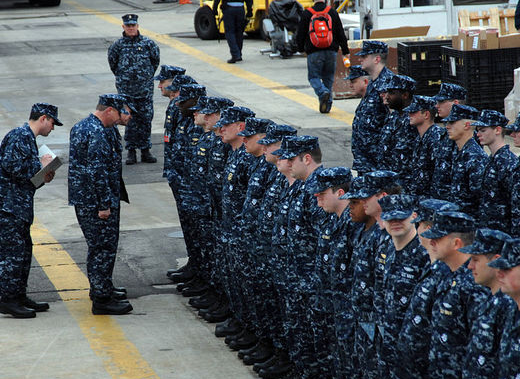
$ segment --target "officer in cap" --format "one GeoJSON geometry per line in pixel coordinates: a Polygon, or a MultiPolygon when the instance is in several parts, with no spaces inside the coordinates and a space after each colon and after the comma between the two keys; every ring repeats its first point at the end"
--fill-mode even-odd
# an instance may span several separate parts
{"type": "MultiPolygon", "coordinates": [[[[46,303],[36,302],[26,296],[26,289],[31,265],[32,253],[32,244],[30,234],[30,228],[33,221],[33,200],[36,188],[31,179],[35,174],[52,161],[52,157],[48,154],[39,157],[36,141],[37,136],[48,136],[56,125],[63,125],[58,118],[58,107],[47,103],[37,103],[32,106],[28,121],[21,126],[7,133],[0,146],[1,167],[0,172],[0,193],[2,193],[2,201],[0,208],[0,313],[9,314],[16,318],[32,318],[36,316],[36,312],[46,311],[50,306],[46,303]]],[[[49,171],[44,177],[44,183],[49,183],[54,177],[55,171],[49,171]]]]}
{"type": "MultiPolygon", "coordinates": [[[[366,71],[362,69],[360,65],[355,65],[350,67],[348,75],[344,79],[349,81],[349,86],[353,94],[362,98],[365,96],[367,87],[369,82],[369,75],[366,71]]],[[[356,110],[359,109],[359,104],[356,110]]]]}
{"type": "MultiPolygon", "coordinates": [[[[310,294],[311,298],[310,306],[307,312],[310,320],[314,339],[314,348],[316,352],[319,371],[319,377],[339,377],[336,371],[337,365],[334,359],[338,347],[336,338],[333,299],[333,288],[331,280],[332,269],[342,257],[336,257],[340,252],[336,248],[338,244],[346,246],[346,240],[351,222],[348,206],[348,199],[341,199],[349,189],[352,179],[352,175],[349,168],[343,167],[334,167],[322,170],[317,176],[315,184],[308,190],[317,196],[318,204],[327,214],[326,222],[320,227],[315,262],[315,273],[312,277],[311,290],[310,294]]],[[[349,253],[344,251],[340,254],[351,254],[351,249],[349,253]]]]}
{"type": "Polygon", "coordinates": [[[431,327],[432,325],[432,335],[429,356],[429,377],[433,379],[438,378],[458,378],[462,376],[463,361],[466,354],[466,348],[470,340],[470,328],[476,321],[478,316],[477,312],[478,307],[489,298],[490,292],[474,282],[472,272],[468,269],[469,255],[460,251],[462,247],[469,245],[473,242],[475,230],[475,222],[472,217],[462,212],[440,211],[435,213],[432,227],[421,235],[431,240],[432,251],[433,257],[445,263],[452,272],[438,285],[437,296],[433,305],[431,327]]]}
{"type": "Polygon", "coordinates": [[[500,344],[499,359],[499,378],[514,378],[518,375],[520,368],[520,274],[520,239],[513,239],[504,243],[501,257],[489,263],[490,266],[498,269],[498,278],[500,285],[501,291],[512,298],[516,304],[515,310],[508,315],[504,328],[500,344]]]}
{"type": "Polygon", "coordinates": [[[513,145],[516,147],[520,147],[520,112],[514,122],[504,127],[513,140],[513,145]]]}
{"type": "Polygon", "coordinates": [[[168,90],[165,88],[170,85],[175,77],[178,75],[185,75],[186,69],[177,66],[167,65],[161,65],[160,71],[159,75],[155,76],[154,79],[159,81],[158,87],[161,91],[162,96],[169,97],[168,90]]]}
{"type": "Polygon", "coordinates": [[[353,270],[351,291],[348,298],[351,305],[352,313],[356,323],[354,327],[354,353],[358,360],[355,375],[362,375],[370,378],[378,376],[378,366],[375,339],[376,328],[375,309],[382,309],[382,304],[375,304],[375,281],[382,282],[386,258],[376,253],[380,250],[384,252],[385,246],[392,243],[390,236],[383,229],[383,222],[381,218],[381,208],[378,201],[381,197],[401,193],[401,188],[398,183],[398,173],[381,170],[367,173],[363,177],[363,185],[361,189],[351,196],[357,199],[362,199],[365,213],[376,220],[374,224],[364,231],[359,243],[354,245],[352,264],[353,270]]]}
{"type": "Polygon", "coordinates": [[[111,70],[116,78],[116,86],[118,93],[134,96],[134,105],[138,111],[126,128],[124,138],[126,142],[125,148],[128,152],[128,162],[137,162],[136,153],[137,148],[141,150],[141,162],[156,163],[156,159],[150,152],[151,146],[151,125],[153,117],[153,84],[154,74],[160,63],[160,53],[159,48],[155,42],[139,33],[138,14],[127,14],[123,16],[123,36],[111,45],[108,50],[108,60],[111,70]]]}
{"type": "Polygon", "coordinates": [[[509,233],[511,229],[511,188],[512,184],[511,179],[513,172],[518,163],[518,159],[515,154],[511,152],[504,139],[506,131],[504,128],[508,123],[508,119],[501,113],[493,110],[483,110],[480,114],[478,120],[471,124],[476,127],[478,137],[482,146],[487,146],[491,152],[490,157],[483,171],[479,212],[479,226],[499,230],[509,233]]]}
{"type": "Polygon", "coordinates": [[[384,102],[392,111],[387,118],[381,132],[378,149],[379,153],[378,159],[379,169],[385,169],[399,173],[401,178],[401,184],[404,185],[404,179],[410,175],[411,168],[410,168],[413,149],[413,144],[418,134],[417,129],[410,126],[409,121],[409,113],[402,110],[411,103],[416,84],[415,80],[407,76],[401,75],[394,75],[380,87],[384,102]]]}
{"type": "Polygon", "coordinates": [[[512,313],[516,307],[514,302],[511,298],[500,291],[500,285],[497,275],[498,270],[487,265],[500,257],[505,242],[511,239],[509,235],[501,231],[484,228],[477,230],[473,244],[459,249],[464,253],[472,255],[468,267],[472,272],[476,283],[490,289],[492,296],[488,297],[487,301],[481,304],[478,313],[479,317],[472,327],[470,342],[467,347],[466,359],[464,360],[463,377],[472,378],[499,378],[499,364],[498,357],[500,341],[507,316],[512,313]]]}
{"type": "Polygon", "coordinates": [[[122,147],[119,140],[110,136],[105,130],[114,127],[119,121],[122,114],[128,113],[125,108],[126,98],[116,94],[100,95],[95,112],[73,126],[70,133],[69,174],[68,180],[69,198],[69,205],[74,206],[77,219],[88,245],[87,264],[87,272],[89,280],[93,314],[126,314],[133,309],[129,303],[120,301],[126,299],[125,288],[113,287],[112,276],[116,257],[119,235],[120,209],[120,200],[128,201],[122,178],[122,147]]]}
{"type": "Polygon", "coordinates": [[[460,86],[456,84],[450,83],[442,83],[439,91],[434,97],[435,101],[437,102],[436,107],[440,118],[446,118],[450,114],[452,106],[456,104],[465,104],[467,94],[467,90],[460,86]]]}
{"type": "MultiPolygon", "coordinates": [[[[451,168],[451,188],[450,201],[458,204],[463,212],[473,216],[478,216],[478,212],[479,200],[481,196],[481,188],[484,169],[489,160],[488,156],[478,144],[473,137],[472,121],[478,119],[478,112],[475,108],[468,106],[455,104],[452,108],[450,115],[441,121],[448,123],[446,125],[449,138],[456,143],[457,149],[452,159],[451,168]]],[[[432,185],[438,185],[434,181],[432,185]]]]}
{"type": "Polygon", "coordinates": [[[418,134],[413,143],[413,151],[411,161],[410,169],[406,177],[406,191],[417,196],[426,197],[431,195],[431,184],[435,168],[438,163],[436,159],[441,137],[445,130],[434,123],[436,113],[435,100],[431,97],[415,95],[413,99],[412,103],[402,111],[409,113],[409,118],[410,126],[417,129],[418,134]]]}
{"type": "Polygon", "coordinates": [[[431,331],[431,310],[436,297],[436,290],[438,286],[451,271],[447,265],[434,257],[429,239],[425,238],[421,234],[432,227],[435,212],[442,211],[456,211],[460,208],[455,204],[443,200],[433,199],[425,199],[420,201],[416,212],[417,216],[412,221],[416,226],[421,244],[428,252],[431,264],[425,267],[410,299],[408,307],[404,315],[401,328],[395,347],[395,362],[401,362],[393,367],[392,374],[397,377],[407,379],[426,377],[428,372],[431,331]]]}
{"type": "Polygon", "coordinates": [[[361,50],[354,55],[360,56],[361,68],[369,74],[370,81],[367,87],[365,96],[362,98],[356,112],[356,116],[353,123],[352,142],[352,153],[354,158],[353,167],[360,174],[378,169],[378,162],[376,161],[379,137],[387,115],[389,111],[384,104],[378,88],[394,74],[386,67],[386,61],[388,54],[388,45],[380,41],[363,41],[363,46],[361,50]]]}

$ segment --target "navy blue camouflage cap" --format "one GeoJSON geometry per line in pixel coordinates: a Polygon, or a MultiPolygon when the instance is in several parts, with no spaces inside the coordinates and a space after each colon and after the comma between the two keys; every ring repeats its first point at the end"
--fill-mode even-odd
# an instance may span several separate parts
{"type": "Polygon", "coordinates": [[[505,270],[513,268],[520,265],[520,238],[513,238],[515,239],[510,239],[504,242],[503,248],[501,252],[501,257],[488,263],[488,266],[494,268],[505,270]]]}
{"type": "Polygon", "coordinates": [[[493,110],[488,110],[486,109],[481,111],[479,116],[477,120],[470,125],[480,127],[494,127],[499,126],[503,127],[507,125],[509,121],[503,114],[497,111],[493,110]]]}
{"type": "Polygon", "coordinates": [[[411,104],[403,109],[404,112],[412,113],[420,111],[429,110],[434,109],[436,105],[436,100],[432,97],[426,96],[414,95],[411,104]]]}
{"type": "Polygon", "coordinates": [[[186,101],[190,99],[197,99],[201,96],[206,96],[206,90],[205,86],[198,84],[186,84],[181,86],[179,91],[179,95],[174,102],[178,103],[186,101]]]}
{"type": "Polygon", "coordinates": [[[461,209],[457,204],[444,200],[436,199],[430,198],[432,199],[424,199],[419,202],[416,212],[417,212],[417,217],[412,220],[412,223],[419,223],[425,221],[433,221],[434,216],[435,212],[442,211],[457,211],[461,209]]]}
{"type": "Polygon", "coordinates": [[[383,84],[379,89],[380,92],[388,92],[388,90],[395,89],[407,91],[414,92],[416,88],[416,81],[412,78],[408,76],[404,75],[392,75],[390,79],[383,84]]]}
{"type": "Polygon", "coordinates": [[[364,180],[362,176],[360,177],[356,177],[352,179],[349,189],[349,191],[344,194],[344,195],[340,197],[341,200],[350,199],[355,199],[359,198],[359,193],[362,189],[364,184],[364,180]]]}
{"type": "Polygon", "coordinates": [[[123,24],[126,25],[130,25],[137,24],[138,22],[138,15],[134,14],[126,14],[122,16],[123,24]]]}
{"type": "Polygon", "coordinates": [[[187,84],[197,84],[196,80],[190,76],[189,75],[179,74],[181,75],[176,75],[172,82],[169,86],[163,87],[167,90],[172,91],[179,91],[181,86],[187,84]]]}
{"type": "Polygon", "coordinates": [[[381,215],[381,219],[385,221],[394,220],[402,220],[406,219],[412,215],[416,207],[416,197],[414,196],[402,194],[397,194],[393,195],[383,196],[378,202],[382,211],[381,215]]]}
{"type": "Polygon", "coordinates": [[[504,126],[504,130],[505,129],[510,132],[519,132],[520,130],[520,113],[519,113],[516,118],[516,120],[512,123],[508,125],[504,126]]]}
{"type": "Polygon", "coordinates": [[[322,192],[332,187],[341,185],[352,182],[352,175],[351,170],[347,167],[331,167],[333,168],[322,169],[316,176],[316,178],[312,185],[307,189],[309,193],[314,194],[322,192]]]}
{"type": "Polygon", "coordinates": [[[445,118],[440,121],[445,122],[453,122],[465,119],[468,120],[477,120],[479,113],[477,109],[473,107],[466,105],[458,104],[454,104],[449,115],[445,118]]]}
{"type": "Polygon", "coordinates": [[[504,243],[505,242],[511,239],[510,235],[502,231],[485,228],[481,228],[476,230],[474,241],[471,245],[465,246],[458,250],[463,253],[475,255],[488,254],[500,254],[502,250],[504,243]]]}
{"type": "Polygon", "coordinates": [[[200,96],[197,101],[197,102],[194,106],[189,108],[189,110],[194,111],[200,111],[205,105],[207,101],[208,97],[206,96],[200,96]]]}
{"type": "Polygon", "coordinates": [[[357,56],[363,56],[371,54],[387,54],[388,52],[388,46],[385,42],[379,41],[365,40],[366,41],[363,41],[362,49],[358,52],[354,54],[357,56]]]}
{"type": "Polygon", "coordinates": [[[125,108],[126,103],[127,105],[127,100],[125,96],[118,94],[104,94],[99,96],[99,99],[98,104],[114,108],[115,109],[119,112],[128,115],[129,113],[125,108]]]}
{"type": "Polygon", "coordinates": [[[369,76],[369,75],[365,70],[364,71],[360,65],[355,65],[350,67],[348,76],[347,76],[343,79],[348,80],[352,80],[361,77],[365,76],[369,76]]]}
{"type": "Polygon", "coordinates": [[[356,198],[362,199],[369,198],[374,195],[382,191],[387,188],[392,187],[399,185],[398,174],[392,171],[384,170],[380,170],[367,173],[363,176],[363,186],[358,192],[356,198]]]}
{"type": "Polygon", "coordinates": [[[169,65],[161,65],[160,71],[159,75],[155,76],[154,79],[157,80],[162,80],[171,79],[175,78],[175,76],[183,74],[185,74],[186,71],[187,70],[181,67],[169,65]]]}
{"type": "Polygon", "coordinates": [[[40,102],[42,103],[37,103],[33,104],[31,109],[31,113],[36,113],[45,115],[52,118],[54,120],[54,124],[58,126],[62,126],[63,125],[59,119],[58,118],[58,107],[55,106],[48,103],[40,102]]]}
{"type": "Polygon", "coordinates": [[[244,122],[249,117],[255,117],[255,113],[250,109],[246,107],[236,106],[225,108],[222,112],[219,120],[215,126],[217,128],[226,125],[241,121],[244,122]]]}
{"type": "Polygon", "coordinates": [[[244,137],[249,137],[257,134],[266,133],[269,125],[275,124],[272,120],[268,119],[258,118],[252,117],[248,117],[245,121],[245,129],[236,135],[244,137]]]}
{"type": "Polygon", "coordinates": [[[133,113],[137,113],[137,110],[134,104],[135,99],[133,96],[124,94],[121,94],[121,96],[125,98],[125,103],[131,111],[133,113]]]}
{"type": "Polygon", "coordinates": [[[230,107],[234,105],[233,101],[227,98],[219,97],[206,97],[206,103],[204,107],[198,111],[203,114],[211,114],[215,113],[220,112],[224,109],[230,107]]]}
{"type": "Polygon", "coordinates": [[[269,145],[274,143],[279,142],[286,136],[293,135],[297,135],[297,130],[291,126],[288,125],[272,124],[268,126],[266,136],[258,141],[259,144],[264,145],[269,145]]]}
{"type": "Polygon", "coordinates": [[[441,102],[447,100],[465,100],[467,95],[467,90],[461,86],[451,83],[442,83],[438,94],[435,95],[434,98],[437,102],[441,102]]]}
{"type": "Polygon", "coordinates": [[[295,157],[303,153],[312,151],[320,147],[319,146],[318,137],[311,136],[307,135],[301,136],[288,136],[283,138],[281,148],[272,153],[274,155],[278,155],[280,159],[290,159],[295,157]]]}
{"type": "Polygon", "coordinates": [[[467,233],[475,230],[475,222],[474,218],[462,212],[450,211],[439,211],[434,214],[433,225],[430,229],[421,234],[424,238],[433,239],[438,239],[453,233],[467,233]]]}

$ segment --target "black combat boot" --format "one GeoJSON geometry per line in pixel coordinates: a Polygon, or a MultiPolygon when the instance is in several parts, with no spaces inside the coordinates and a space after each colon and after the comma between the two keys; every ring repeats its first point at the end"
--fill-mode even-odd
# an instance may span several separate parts
{"type": "Polygon", "coordinates": [[[141,149],[141,162],[146,163],[156,163],[158,159],[151,154],[149,149],[141,149]]]}
{"type": "Polygon", "coordinates": [[[136,149],[129,149],[128,152],[126,161],[126,165],[132,165],[137,163],[136,149]]]}
{"type": "Polygon", "coordinates": [[[43,312],[48,310],[49,308],[49,304],[45,302],[37,302],[29,298],[28,298],[26,294],[22,295],[20,295],[19,299],[19,303],[23,306],[30,309],[34,310],[36,312],[43,312]]]}
{"type": "Polygon", "coordinates": [[[16,318],[32,318],[36,317],[36,312],[32,309],[28,308],[21,304],[18,298],[3,298],[0,302],[0,313],[5,314],[9,314],[16,318]]]}
{"type": "Polygon", "coordinates": [[[93,301],[92,308],[92,313],[95,315],[121,315],[126,314],[132,311],[133,309],[132,305],[128,302],[122,302],[114,299],[110,297],[104,298],[95,297],[93,301]]]}

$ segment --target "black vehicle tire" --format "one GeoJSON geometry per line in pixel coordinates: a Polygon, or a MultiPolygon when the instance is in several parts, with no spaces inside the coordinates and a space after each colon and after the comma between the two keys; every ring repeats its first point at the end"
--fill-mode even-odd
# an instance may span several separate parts
{"type": "Polygon", "coordinates": [[[203,40],[212,40],[217,38],[219,33],[217,27],[214,14],[212,10],[207,6],[203,6],[198,9],[195,14],[194,19],[194,25],[196,33],[199,38],[203,40]]]}

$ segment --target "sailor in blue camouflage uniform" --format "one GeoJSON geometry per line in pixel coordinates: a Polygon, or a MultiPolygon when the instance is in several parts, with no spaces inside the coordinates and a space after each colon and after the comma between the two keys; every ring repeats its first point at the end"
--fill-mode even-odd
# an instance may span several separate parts
{"type": "Polygon", "coordinates": [[[518,379],[520,376],[520,239],[516,238],[506,242],[501,253],[501,257],[489,263],[490,266],[499,270],[497,274],[500,285],[501,291],[512,298],[516,304],[514,310],[510,311],[505,324],[500,343],[499,358],[499,379],[518,379]]]}
{"type": "Polygon", "coordinates": [[[116,257],[119,235],[120,200],[129,201],[124,196],[121,159],[122,151],[121,142],[105,131],[119,122],[121,115],[128,113],[125,107],[126,99],[119,95],[101,95],[95,112],[79,122],[71,129],[70,136],[69,168],[68,183],[69,205],[74,206],[77,219],[88,245],[87,270],[90,286],[90,294],[93,301],[92,310],[93,314],[124,314],[131,311],[132,307],[129,303],[116,300],[116,295],[121,296],[112,283],[112,275],[116,257]]]}
{"type": "Polygon", "coordinates": [[[378,329],[381,333],[377,334],[376,341],[378,352],[380,377],[389,378],[391,372],[395,371],[398,364],[396,346],[405,313],[412,297],[413,292],[421,277],[429,265],[429,259],[426,250],[420,243],[415,225],[411,222],[415,215],[416,197],[408,195],[391,195],[382,197],[379,201],[382,211],[381,218],[384,222],[384,226],[387,232],[391,236],[393,243],[388,245],[385,251],[386,258],[385,269],[382,286],[382,292],[376,292],[376,296],[383,295],[383,305],[382,312],[377,315],[378,329]]]}
{"type": "Polygon", "coordinates": [[[289,269],[287,257],[288,241],[288,218],[290,206],[294,199],[299,193],[299,188],[302,182],[291,176],[289,159],[279,159],[287,148],[287,136],[296,135],[295,131],[283,136],[273,137],[282,142],[274,142],[279,148],[270,152],[273,157],[277,157],[276,165],[278,170],[286,179],[287,183],[279,194],[279,199],[273,214],[269,262],[271,269],[271,279],[273,288],[275,292],[275,308],[274,323],[277,325],[272,328],[273,338],[273,344],[275,348],[274,355],[265,362],[254,366],[254,370],[264,375],[270,375],[274,377],[279,377],[291,371],[293,366],[288,354],[289,348],[293,345],[292,332],[286,328],[289,322],[289,311],[287,305],[287,299],[290,294],[287,281],[287,273],[289,269]]]}
{"type": "Polygon", "coordinates": [[[438,211],[457,211],[460,207],[447,201],[434,199],[425,199],[419,202],[416,218],[411,221],[416,224],[422,246],[427,249],[431,263],[423,272],[415,289],[403,318],[401,329],[395,347],[395,362],[399,362],[390,373],[392,378],[407,379],[426,378],[428,374],[429,356],[431,333],[431,321],[433,304],[436,298],[438,284],[451,272],[448,266],[434,257],[429,240],[419,234],[432,227],[434,213],[438,211]]]}
{"type": "Polygon", "coordinates": [[[439,211],[434,214],[433,226],[422,234],[425,238],[429,238],[431,243],[433,256],[449,266],[451,273],[439,284],[432,312],[432,333],[429,356],[429,378],[434,379],[440,378],[444,379],[461,378],[464,359],[470,339],[470,330],[478,317],[479,306],[489,298],[491,292],[476,284],[468,267],[469,255],[461,252],[459,249],[472,243],[474,238],[475,222],[471,216],[461,212],[439,211]]]}
{"type": "Polygon", "coordinates": [[[243,307],[242,324],[256,336],[241,343],[237,343],[237,348],[245,348],[252,344],[255,339],[259,339],[266,343],[268,336],[261,326],[260,318],[263,313],[263,289],[264,285],[261,281],[262,276],[257,271],[257,267],[263,264],[257,257],[256,252],[253,247],[256,242],[256,231],[258,227],[256,222],[262,199],[267,188],[267,181],[271,172],[275,168],[266,161],[263,152],[263,145],[257,144],[259,140],[266,136],[267,128],[274,123],[270,119],[248,117],[245,121],[245,128],[236,135],[243,138],[246,152],[250,155],[249,178],[245,198],[240,213],[235,216],[235,225],[229,251],[235,264],[234,270],[241,284],[240,289],[243,307]]]}
{"type": "Polygon", "coordinates": [[[298,374],[304,377],[310,374],[311,369],[317,365],[312,340],[308,338],[307,333],[310,327],[306,314],[309,304],[309,294],[310,278],[313,274],[314,268],[314,259],[320,225],[324,220],[325,214],[322,209],[318,207],[316,197],[308,192],[308,188],[313,185],[319,172],[323,169],[321,165],[321,152],[317,137],[309,136],[289,136],[284,138],[286,144],[282,146],[283,152],[279,159],[287,159],[289,164],[291,176],[302,181],[302,183],[289,207],[288,214],[287,237],[288,241],[287,256],[287,263],[289,268],[287,272],[287,284],[289,291],[287,302],[289,318],[287,328],[292,335],[293,342],[289,347],[289,352],[298,374]]]}
{"type": "Polygon", "coordinates": [[[511,180],[513,171],[518,163],[518,159],[514,153],[510,151],[509,146],[505,142],[504,138],[506,131],[504,127],[508,124],[508,120],[504,115],[497,111],[491,110],[483,110],[480,114],[478,120],[471,124],[476,127],[478,137],[482,146],[486,146],[491,150],[490,158],[484,169],[482,181],[479,211],[479,226],[499,230],[509,233],[511,229],[511,188],[512,184],[511,180]]]}
{"type": "MultiPolygon", "coordinates": [[[[431,198],[449,200],[451,191],[451,173],[453,156],[457,150],[455,142],[450,139],[446,129],[444,128],[438,148],[435,153],[437,163],[434,170],[432,178],[432,185],[430,194],[431,198]]],[[[437,114],[440,119],[448,117],[454,104],[458,104],[462,102],[466,99],[467,91],[462,87],[458,85],[450,83],[442,83],[438,94],[433,97],[437,103],[437,114]]]]}
{"type": "MultiPolygon", "coordinates": [[[[520,237],[520,161],[515,167],[512,174],[511,181],[511,228],[509,233],[512,237],[516,238],[520,237]]],[[[517,142],[518,136],[520,136],[520,114],[513,123],[504,127],[513,139],[515,147],[520,146],[517,142]]]]}
{"type": "Polygon", "coordinates": [[[138,111],[126,127],[124,138],[126,142],[125,148],[128,152],[128,160],[136,162],[136,149],[141,149],[141,162],[156,163],[156,158],[149,152],[152,146],[151,139],[151,131],[153,115],[153,79],[160,62],[160,50],[155,42],[139,33],[138,16],[134,14],[127,14],[123,16],[123,36],[108,48],[108,60],[110,68],[116,78],[116,86],[118,93],[132,96],[134,105],[138,111]]]}
{"type": "Polygon", "coordinates": [[[222,281],[233,317],[243,324],[242,320],[244,313],[240,287],[241,285],[240,278],[234,270],[237,262],[233,260],[234,256],[232,251],[234,244],[233,238],[235,237],[234,228],[238,226],[236,222],[236,216],[241,213],[246,196],[249,179],[249,168],[252,162],[252,156],[246,152],[242,137],[236,135],[245,128],[245,120],[249,117],[254,117],[255,113],[247,107],[234,106],[225,109],[222,113],[218,123],[221,127],[222,141],[231,146],[223,172],[222,197],[222,216],[220,232],[218,241],[221,245],[223,259],[221,263],[222,281]]]}
{"type": "Polygon", "coordinates": [[[477,219],[479,215],[478,209],[480,200],[482,193],[482,180],[485,167],[489,161],[489,158],[473,137],[473,129],[471,125],[472,120],[478,119],[478,112],[475,108],[464,105],[454,104],[449,116],[441,121],[447,122],[446,128],[450,139],[455,142],[457,149],[454,154],[452,160],[450,201],[455,203],[460,206],[461,211],[477,219]]]}
{"type": "Polygon", "coordinates": [[[384,101],[392,111],[387,117],[380,134],[380,138],[378,144],[378,169],[383,170],[388,170],[396,172],[400,175],[401,184],[406,190],[411,172],[411,162],[415,140],[418,135],[417,128],[411,126],[408,112],[404,111],[404,108],[411,104],[416,85],[415,80],[405,75],[394,75],[379,88],[383,95],[384,101]]]}
{"type": "MultiPolygon", "coordinates": [[[[30,181],[32,177],[52,160],[51,156],[47,154],[39,158],[36,136],[47,136],[54,129],[54,125],[63,125],[58,118],[58,107],[47,103],[37,103],[32,106],[28,121],[22,126],[8,132],[0,146],[0,196],[2,200],[0,206],[0,313],[9,314],[16,318],[32,318],[36,316],[35,312],[44,311],[50,308],[47,303],[38,303],[28,298],[26,294],[26,289],[31,265],[32,253],[32,242],[30,234],[30,228],[34,218],[33,207],[33,200],[36,189],[35,185],[30,181]]],[[[44,178],[44,183],[48,183],[54,178],[54,171],[50,171],[44,178]]]]}
{"type": "Polygon", "coordinates": [[[378,151],[378,144],[380,133],[386,117],[389,112],[380,96],[379,87],[394,74],[385,66],[388,53],[388,45],[380,41],[363,41],[363,46],[361,50],[354,55],[360,56],[361,68],[367,72],[371,79],[366,90],[366,94],[362,99],[356,111],[356,116],[353,123],[352,139],[353,169],[357,170],[359,175],[378,169],[378,163],[376,159],[378,151]]]}
{"type": "Polygon", "coordinates": [[[415,95],[410,105],[403,110],[409,114],[410,126],[417,129],[418,133],[414,142],[409,174],[406,181],[406,192],[424,198],[431,196],[432,180],[437,163],[436,151],[439,149],[441,137],[445,130],[434,123],[436,112],[435,106],[436,102],[434,98],[426,96],[421,96],[415,95]]]}
{"type": "Polygon", "coordinates": [[[394,172],[381,170],[368,173],[363,176],[363,187],[356,195],[356,199],[362,199],[366,215],[374,218],[376,222],[364,231],[358,242],[354,246],[351,264],[353,268],[351,291],[348,297],[351,306],[353,318],[356,322],[354,334],[354,353],[358,360],[358,376],[365,378],[378,378],[378,366],[375,343],[376,326],[375,309],[383,307],[374,303],[375,298],[376,282],[382,282],[382,273],[384,273],[384,259],[378,252],[391,242],[389,235],[382,229],[381,210],[378,201],[381,197],[391,194],[397,194],[401,191],[398,182],[398,174],[394,172]],[[376,261],[380,274],[380,278],[376,280],[376,261]]]}
{"type": "Polygon", "coordinates": [[[475,282],[490,289],[492,294],[480,307],[478,312],[479,316],[471,329],[471,335],[463,365],[462,378],[473,379],[499,379],[499,361],[498,357],[500,342],[506,319],[509,314],[513,313],[516,306],[513,300],[501,291],[497,275],[498,271],[487,264],[499,258],[505,242],[511,239],[508,234],[498,230],[485,228],[477,230],[473,244],[459,249],[464,253],[472,255],[468,268],[472,271],[475,282]]]}
{"type": "Polygon", "coordinates": [[[351,221],[348,206],[348,199],[340,199],[349,190],[352,177],[350,169],[345,167],[334,167],[325,169],[318,173],[315,184],[309,188],[309,192],[314,193],[318,200],[318,204],[327,214],[326,222],[321,226],[315,256],[315,272],[311,279],[311,291],[310,306],[307,311],[311,324],[312,332],[314,339],[314,348],[318,365],[318,374],[320,378],[338,378],[336,370],[337,364],[335,360],[338,347],[336,339],[333,301],[334,301],[332,282],[332,265],[338,261],[332,254],[339,253],[336,249],[337,245],[347,234],[351,221]]]}

